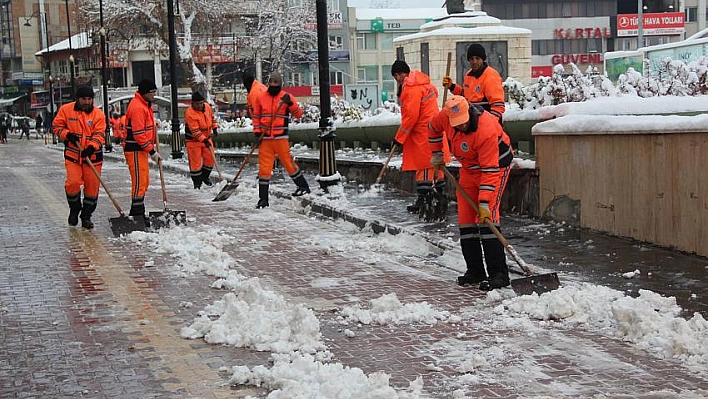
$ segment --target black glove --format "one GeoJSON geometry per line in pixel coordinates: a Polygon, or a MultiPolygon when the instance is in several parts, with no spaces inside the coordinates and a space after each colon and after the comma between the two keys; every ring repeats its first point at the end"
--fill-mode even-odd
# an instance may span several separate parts
{"type": "Polygon", "coordinates": [[[254,135],[254,140],[256,145],[260,145],[260,144],[262,140],[263,136],[263,135],[259,133],[254,135]]]}
{"type": "Polygon", "coordinates": [[[74,133],[68,133],[66,136],[66,141],[67,141],[74,144],[78,144],[80,140],[81,137],[78,134],[74,133]]]}
{"type": "Polygon", "coordinates": [[[83,158],[87,158],[91,156],[95,151],[95,148],[91,146],[87,146],[86,148],[82,150],[80,155],[82,159],[83,158]]]}
{"type": "Polygon", "coordinates": [[[394,145],[400,148],[403,148],[403,144],[399,142],[395,139],[394,139],[392,143],[392,145],[394,145]]]}
{"type": "Polygon", "coordinates": [[[206,148],[210,148],[211,146],[211,142],[207,139],[208,140],[204,140],[203,142],[206,148]]]}
{"type": "Polygon", "coordinates": [[[218,132],[217,128],[214,128],[212,131],[212,135],[213,137],[217,137],[218,136],[218,132]]]}
{"type": "Polygon", "coordinates": [[[282,102],[288,106],[292,106],[294,104],[289,94],[288,93],[284,93],[286,94],[283,94],[282,99],[281,97],[282,102]]]}

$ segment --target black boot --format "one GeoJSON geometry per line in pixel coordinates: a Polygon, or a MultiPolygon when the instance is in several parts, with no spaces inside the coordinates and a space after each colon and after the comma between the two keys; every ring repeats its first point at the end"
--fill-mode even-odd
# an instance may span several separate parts
{"type": "Polygon", "coordinates": [[[482,247],[480,242],[479,231],[478,227],[466,227],[460,229],[460,238],[461,247],[467,270],[464,275],[458,277],[458,284],[462,285],[469,284],[477,284],[485,281],[487,277],[484,269],[482,247]]]}
{"type": "Polygon", "coordinates": [[[259,179],[259,200],[256,206],[257,209],[261,209],[269,206],[268,198],[269,184],[269,179],[259,179]]]}
{"type": "Polygon", "coordinates": [[[510,285],[508,266],[506,262],[506,256],[504,251],[504,247],[500,241],[488,227],[481,227],[480,232],[483,238],[482,243],[489,276],[489,279],[480,283],[480,290],[490,291],[494,289],[506,287],[510,285]]]}
{"type": "Polygon", "coordinates": [[[91,222],[91,217],[97,206],[97,197],[84,197],[83,205],[82,210],[80,216],[83,228],[88,229],[93,229],[94,225],[92,221],[91,222]]]}
{"type": "Polygon", "coordinates": [[[141,199],[137,202],[135,201],[131,204],[131,208],[128,216],[132,216],[134,219],[139,220],[138,218],[143,218],[145,227],[150,227],[149,216],[145,212],[145,206],[141,199]]]}
{"type": "Polygon", "coordinates": [[[202,185],[203,181],[201,175],[202,174],[199,174],[195,175],[190,173],[190,176],[193,182],[194,189],[200,189],[202,185]]]}
{"type": "Polygon", "coordinates": [[[210,179],[210,175],[212,171],[212,169],[213,168],[204,166],[201,170],[201,178],[204,183],[208,186],[212,186],[213,184],[211,180],[210,179]]]}
{"type": "Polygon", "coordinates": [[[296,191],[292,193],[292,197],[298,197],[307,194],[311,193],[308,182],[300,169],[292,178],[297,187],[296,191]]]}
{"type": "Polygon", "coordinates": [[[82,209],[80,194],[76,195],[71,195],[71,196],[67,194],[67,201],[69,205],[70,211],[68,218],[68,224],[71,226],[75,226],[78,224],[79,214],[81,213],[82,209]]]}

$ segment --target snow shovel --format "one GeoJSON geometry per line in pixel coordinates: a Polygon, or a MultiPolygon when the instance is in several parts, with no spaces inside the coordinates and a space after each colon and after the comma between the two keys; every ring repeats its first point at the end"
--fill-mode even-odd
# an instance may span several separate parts
{"type": "MultiPolygon", "coordinates": [[[[109,218],[109,224],[114,236],[119,237],[122,235],[129,234],[134,231],[145,231],[146,229],[145,221],[143,217],[133,218],[135,217],[126,216],[116,200],[105,184],[98,171],[87,156],[85,160],[99,181],[104,190],[120,215],[119,217],[109,218]]],[[[81,145],[77,143],[79,150],[84,151],[81,145]]]]}
{"type": "MultiPolygon", "coordinates": [[[[511,280],[511,284],[512,288],[517,295],[527,295],[535,292],[539,295],[559,288],[560,284],[557,273],[540,274],[534,274],[527,264],[520,257],[516,251],[489,219],[485,219],[484,223],[489,227],[521,269],[519,273],[526,277],[511,280]]],[[[472,207],[475,212],[479,215],[479,210],[477,204],[459,184],[452,174],[447,169],[444,165],[441,168],[447,177],[472,207]]]]}
{"type": "MultiPolygon", "coordinates": [[[[161,185],[164,210],[162,211],[150,211],[149,213],[150,225],[154,230],[172,225],[187,225],[186,215],[186,211],[177,211],[168,209],[167,204],[167,196],[165,183],[162,164],[162,159],[158,159],[158,166],[161,185]]],[[[155,148],[158,154],[160,153],[159,148],[159,140],[156,140],[155,144],[155,148]]]]}
{"type": "Polygon", "coordinates": [[[223,201],[229,198],[236,190],[239,184],[238,179],[243,171],[253,153],[258,146],[258,144],[263,137],[266,131],[262,132],[257,141],[253,144],[251,149],[245,158],[240,167],[233,180],[227,183],[216,196],[212,201],[214,202],[223,201]]]}
{"type": "Polygon", "coordinates": [[[383,165],[381,170],[374,183],[371,187],[379,185],[387,169],[391,159],[396,150],[398,146],[395,144],[393,144],[390,152],[386,160],[383,165]]]}

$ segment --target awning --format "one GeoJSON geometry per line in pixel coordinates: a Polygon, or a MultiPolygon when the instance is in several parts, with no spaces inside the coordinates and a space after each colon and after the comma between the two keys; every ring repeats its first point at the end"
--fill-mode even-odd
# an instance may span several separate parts
{"type": "Polygon", "coordinates": [[[14,104],[14,102],[26,96],[26,94],[19,95],[21,96],[10,98],[1,98],[0,101],[0,107],[9,106],[14,104]]]}

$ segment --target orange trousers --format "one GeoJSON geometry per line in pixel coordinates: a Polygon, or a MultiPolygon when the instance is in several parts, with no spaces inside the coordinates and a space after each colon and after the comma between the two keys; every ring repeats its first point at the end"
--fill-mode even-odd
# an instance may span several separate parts
{"type": "MultiPolygon", "coordinates": [[[[490,212],[492,216],[492,221],[497,227],[500,223],[500,214],[499,209],[503,193],[509,177],[510,167],[505,167],[496,172],[496,181],[494,195],[489,204],[490,212]]],[[[471,198],[476,200],[476,205],[479,206],[479,190],[480,180],[483,172],[476,170],[467,170],[463,168],[460,171],[460,176],[459,185],[471,198]]],[[[458,206],[458,222],[459,226],[464,227],[481,224],[477,213],[458,190],[456,195],[458,206]]]]}
{"type": "Polygon", "coordinates": [[[124,153],[131,177],[131,197],[132,201],[130,215],[143,215],[145,211],[144,202],[144,198],[149,186],[150,181],[149,170],[149,154],[144,151],[130,151],[124,153]]]}
{"type": "Polygon", "coordinates": [[[281,162],[290,176],[294,176],[298,171],[299,167],[294,161],[290,152],[289,140],[285,136],[284,138],[272,139],[263,139],[258,148],[259,171],[258,178],[268,180],[271,178],[275,157],[281,162]]]}
{"type": "Polygon", "coordinates": [[[214,167],[215,161],[210,149],[206,147],[203,143],[194,141],[186,141],[186,148],[189,164],[190,172],[195,173],[200,173],[203,166],[210,170],[214,167]]]}
{"type": "Polygon", "coordinates": [[[416,170],[415,179],[418,187],[424,186],[431,187],[433,186],[433,180],[437,181],[443,181],[445,177],[443,170],[438,170],[437,173],[434,173],[434,167],[424,169],[416,170]]]}
{"type": "MultiPolygon", "coordinates": [[[[67,196],[80,196],[81,192],[81,185],[84,189],[84,197],[90,197],[97,198],[99,193],[100,184],[99,180],[86,162],[77,163],[65,160],[66,178],[64,187],[67,196]]],[[[93,163],[100,175],[102,167],[102,162],[93,163]]]]}

